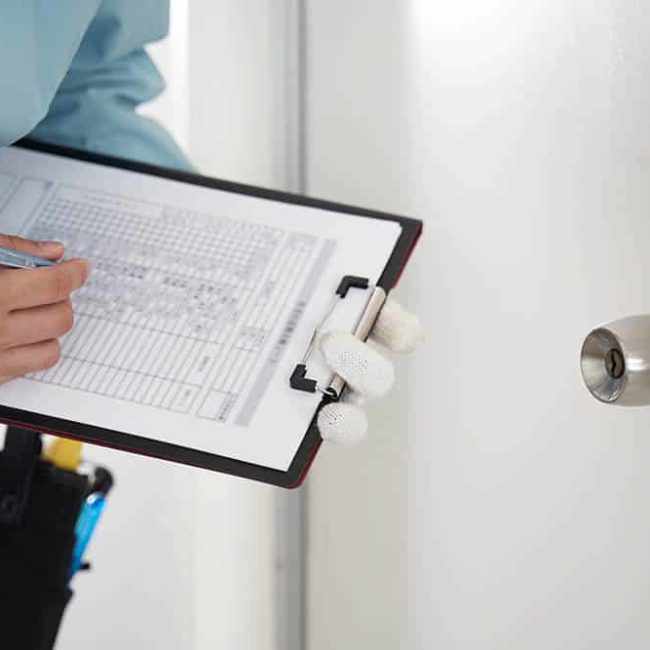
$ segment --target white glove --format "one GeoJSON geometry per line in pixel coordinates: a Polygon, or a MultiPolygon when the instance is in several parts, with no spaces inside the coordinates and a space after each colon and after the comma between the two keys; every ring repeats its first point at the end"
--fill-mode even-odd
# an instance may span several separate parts
{"type": "MultiPolygon", "coordinates": [[[[348,386],[341,400],[327,405],[320,410],[317,421],[321,437],[326,440],[344,444],[355,444],[366,436],[368,425],[367,418],[362,406],[367,400],[383,396],[390,390],[394,379],[394,369],[392,363],[367,343],[363,343],[348,332],[327,332],[319,339],[320,349],[328,366],[345,380],[348,386]]],[[[418,318],[401,307],[396,301],[389,299],[383,308],[371,333],[370,340],[394,352],[408,352],[414,350],[423,338],[423,328],[418,318]]]]}

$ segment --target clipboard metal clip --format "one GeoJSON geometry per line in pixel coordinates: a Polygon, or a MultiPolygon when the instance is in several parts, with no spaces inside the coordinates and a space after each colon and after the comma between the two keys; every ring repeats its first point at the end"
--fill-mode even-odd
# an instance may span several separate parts
{"type": "MultiPolygon", "coordinates": [[[[341,279],[334,296],[322,319],[312,334],[309,344],[299,363],[295,366],[289,381],[291,388],[301,391],[312,393],[321,392],[324,396],[336,401],[339,397],[345,385],[344,379],[338,375],[334,376],[328,387],[321,387],[316,380],[307,376],[307,363],[326,323],[336,308],[347,295],[351,288],[366,290],[371,289],[369,278],[347,275],[341,279]]],[[[354,336],[364,341],[366,340],[386,299],[387,295],[383,288],[375,285],[372,289],[372,294],[354,332],[354,336]]]]}

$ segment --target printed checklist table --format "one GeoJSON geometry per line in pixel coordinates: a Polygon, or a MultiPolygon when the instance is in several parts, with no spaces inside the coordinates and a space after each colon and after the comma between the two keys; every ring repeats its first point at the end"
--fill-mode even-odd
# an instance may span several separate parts
{"type": "Polygon", "coordinates": [[[93,268],[90,280],[74,297],[76,324],[71,334],[64,339],[61,362],[52,369],[29,376],[34,380],[165,409],[189,413],[224,422],[239,399],[285,306],[296,290],[319,242],[316,237],[248,221],[243,222],[61,185],[43,205],[26,234],[33,239],[64,241],[68,257],[83,256],[91,259],[93,268]]]}

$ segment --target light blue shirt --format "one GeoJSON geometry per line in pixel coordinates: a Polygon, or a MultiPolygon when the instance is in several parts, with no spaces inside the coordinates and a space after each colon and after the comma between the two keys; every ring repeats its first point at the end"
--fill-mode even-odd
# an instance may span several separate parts
{"type": "Polygon", "coordinates": [[[164,37],[168,31],[169,0],[0,0],[0,146],[5,146],[27,135],[39,140],[186,170],[190,165],[172,138],[159,124],[136,113],[136,106],[153,98],[164,89],[164,81],[143,48],[146,44],[164,37]]]}

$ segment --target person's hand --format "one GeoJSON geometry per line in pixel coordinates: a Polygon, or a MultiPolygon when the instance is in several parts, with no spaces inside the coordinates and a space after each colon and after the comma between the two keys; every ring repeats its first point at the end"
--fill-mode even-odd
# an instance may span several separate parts
{"type": "MultiPolygon", "coordinates": [[[[47,369],[59,361],[61,349],[59,339],[73,327],[73,314],[70,299],[71,294],[85,283],[89,273],[89,263],[82,259],[73,259],[53,266],[27,270],[0,268],[0,384],[27,373],[47,369]]],[[[10,248],[53,260],[61,258],[64,252],[63,245],[53,242],[35,242],[12,236],[0,235],[0,247],[10,248]]]]}
{"type": "MultiPolygon", "coordinates": [[[[341,400],[327,405],[320,410],[317,421],[322,439],[345,444],[353,444],[364,438],[367,432],[367,418],[362,406],[366,400],[381,397],[389,391],[393,383],[394,373],[392,363],[367,343],[363,343],[348,332],[327,332],[320,338],[320,349],[329,367],[346,381],[347,388],[341,400]]],[[[406,352],[414,350],[423,338],[423,328],[418,318],[405,310],[394,300],[389,299],[383,308],[371,333],[370,340],[394,352],[406,352]]]]}

